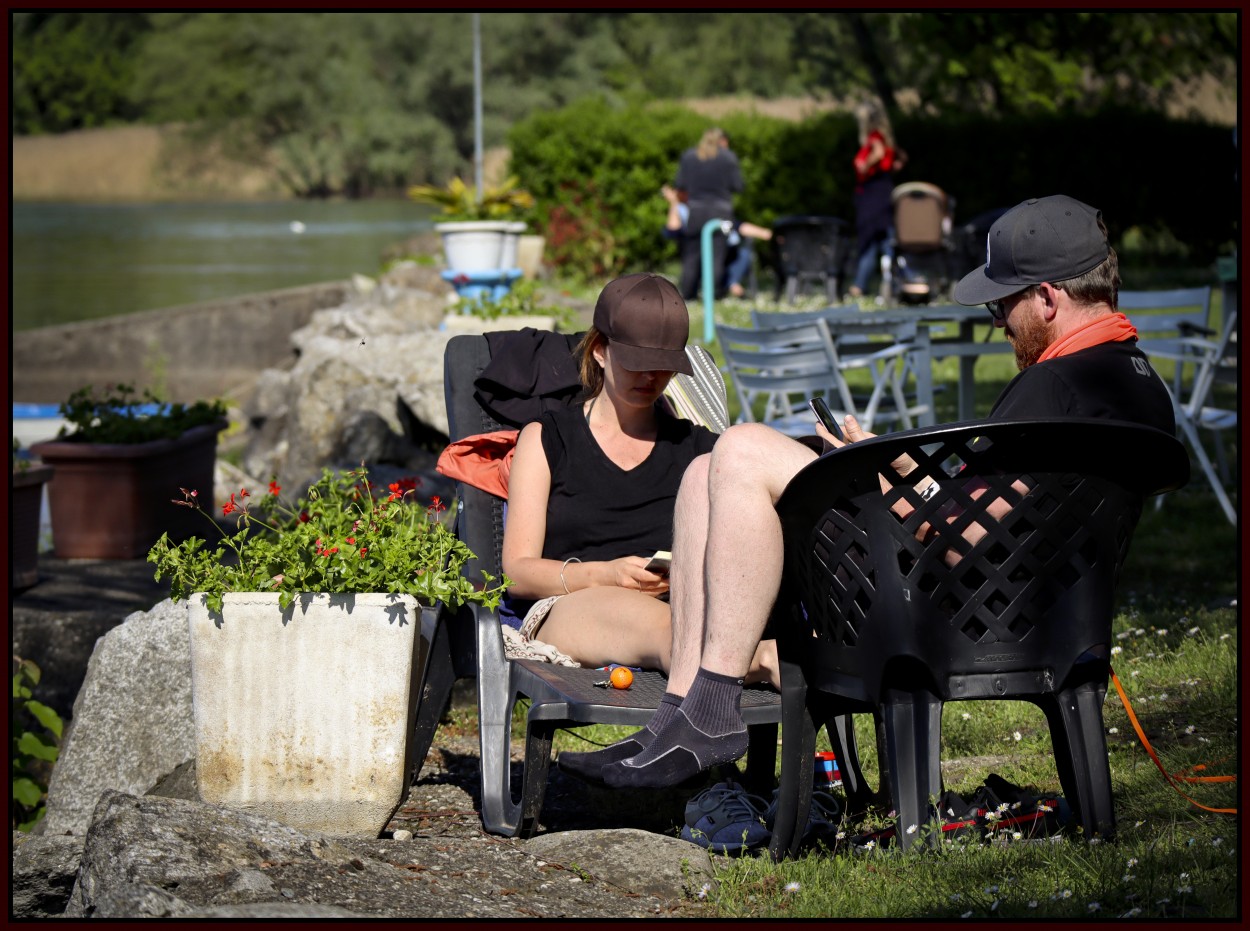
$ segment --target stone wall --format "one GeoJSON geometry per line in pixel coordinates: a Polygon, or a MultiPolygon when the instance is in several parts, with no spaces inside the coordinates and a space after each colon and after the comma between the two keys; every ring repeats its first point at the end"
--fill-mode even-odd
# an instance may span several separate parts
{"type": "Polygon", "coordinates": [[[222,395],[241,400],[249,393],[259,373],[268,368],[286,368],[296,359],[289,335],[307,324],[315,310],[343,305],[353,286],[346,280],[259,293],[232,298],[15,332],[13,336],[12,400],[16,402],[59,404],[73,391],[89,383],[99,386],[126,379],[140,388],[160,386],[168,400],[186,402],[222,395]]]}

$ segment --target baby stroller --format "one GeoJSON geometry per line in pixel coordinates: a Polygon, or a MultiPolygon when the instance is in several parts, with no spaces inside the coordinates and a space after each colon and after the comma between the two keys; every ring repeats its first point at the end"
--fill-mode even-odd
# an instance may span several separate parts
{"type": "Polygon", "coordinates": [[[892,289],[901,303],[925,303],[942,294],[951,286],[952,226],[953,200],[940,188],[927,182],[909,182],[896,186],[893,192],[894,221],[892,289]]]}

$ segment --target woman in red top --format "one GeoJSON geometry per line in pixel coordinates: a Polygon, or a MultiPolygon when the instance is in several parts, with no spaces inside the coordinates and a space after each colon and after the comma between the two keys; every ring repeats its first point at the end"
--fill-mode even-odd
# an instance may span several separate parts
{"type": "Polygon", "coordinates": [[[892,174],[901,168],[905,161],[905,153],[894,148],[892,133],[885,112],[875,105],[865,104],[856,110],[859,121],[861,146],[854,159],[857,183],[855,197],[858,262],[854,282],[849,290],[850,296],[857,297],[863,295],[883,248],[888,252],[888,243],[892,235],[893,211],[891,196],[894,187],[892,174]]]}

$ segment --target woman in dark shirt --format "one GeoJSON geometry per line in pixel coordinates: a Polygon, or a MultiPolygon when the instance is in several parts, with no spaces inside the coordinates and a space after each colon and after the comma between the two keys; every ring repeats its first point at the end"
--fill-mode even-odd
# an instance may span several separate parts
{"type": "Polygon", "coordinates": [[[521,637],[546,642],[585,666],[615,663],[667,670],[671,644],[667,573],[645,569],[653,552],[672,550],[673,512],[682,474],[695,457],[710,450],[717,436],[706,428],[671,416],[660,399],[674,371],[692,372],[684,350],[689,330],[689,312],[673,284],[658,276],[639,273],[610,282],[598,299],[592,326],[576,351],[585,391],[583,402],[543,416],[520,431],[509,480],[509,506],[503,544],[503,568],[513,583],[508,596],[525,614],[521,637]]]}

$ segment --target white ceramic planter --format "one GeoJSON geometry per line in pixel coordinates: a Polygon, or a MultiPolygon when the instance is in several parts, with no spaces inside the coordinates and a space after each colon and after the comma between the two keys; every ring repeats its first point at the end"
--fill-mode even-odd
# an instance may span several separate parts
{"type": "Polygon", "coordinates": [[[442,237],[445,260],[449,269],[468,272],[499,270],[503,253],[504,240],[510,224],[502,221],[463,221],[439,223],[434,228],[442,237]]]}
{"type": "Polygon", "coordinates": [[[248,810],[296,827],[337,835],[378,836],[407,795],[414,762],[409,759],[420,690],[422,610],[411,596],[379,594],[301,596],[283,613],[276,593],[227,593],[222,614],[210,613],[202,594],[188,602],[197,787],[203,801],[248,810]]]}

